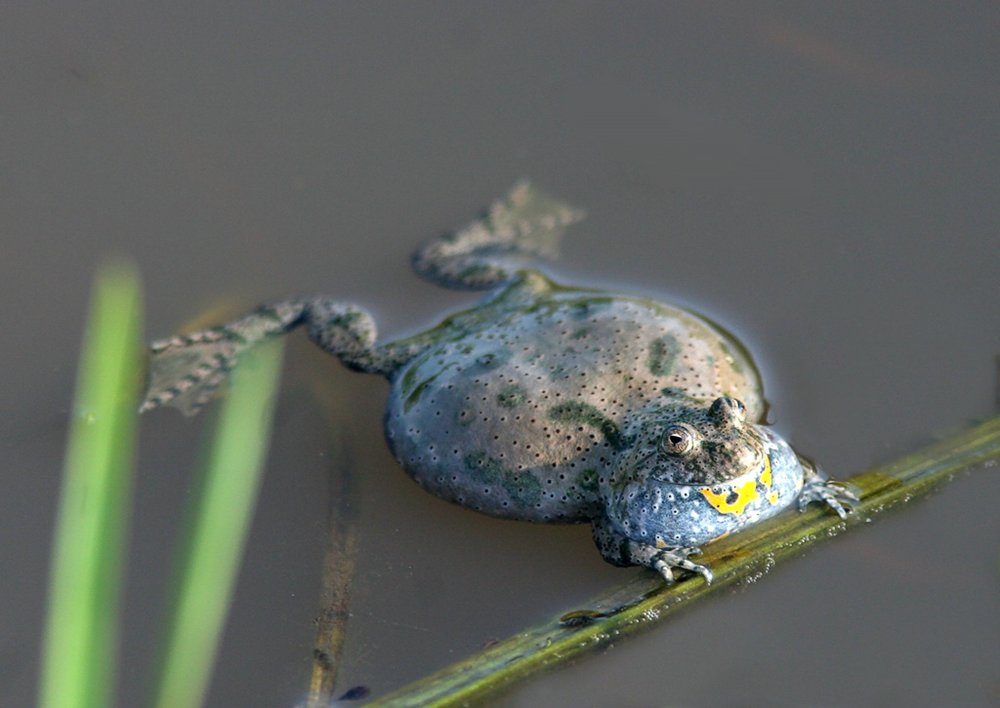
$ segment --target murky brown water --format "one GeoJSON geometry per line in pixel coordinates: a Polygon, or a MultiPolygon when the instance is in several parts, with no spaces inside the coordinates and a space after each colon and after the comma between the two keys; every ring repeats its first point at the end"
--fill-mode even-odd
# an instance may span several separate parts
{"type": "MultiPolygon", "coordinates": [[[[95,3],[0,8],[0,278],[4,331],[0,436],[6,456],[0,501],[0,705],[28,705],[34,693],[50,534],[80,331],[92,270],[112,253],[133,257],[145,277],[148,336],[161,336],[222,298],[246,305],[299,291],[342,295],[372,308],[388,338],[420,327],[474,297],[433,288],[409,273],[407,256],[418,241],[457,225],[523,175],[590,211],[566,239],[563,259],[549,270],[562,280],[660,295],[707,312],[742,336],[762,366],[780,432],[837,475],[858,472],[995,411],[994,356],[1000,352],[1000,180],[997,9],[855,4],[817,10],[771,6],[668,9],[659,5],[438,3],[141,9],[95,3]]],[[[286,360],[286,374],[267,476],[209,704],[291,705],[307,686],[331,461],[345,455],[359,480],[362,546],[343,679],[381,694],[537,621],[572,608],[633,572],[603,564],[584,527],[545,527],[492,520],[443,503],[416,488],[394,464],[380,436],[384,382],[344,371],[295,337],[286,360]],[[316,391],[337,401],[342,452],[312,397],[316,391]]],[[[998,476],[992,469],[956,483],[927,501],[784,566],[750,589],[701,607],[656,630],[524,687],[505,699],[510,705],[993,704],[999,701],[998,476]]],[[[189,420],[165,411],[143,419],[120,693],[121,706],[141,701],[177,521],[204,418],[189,420]]]]}

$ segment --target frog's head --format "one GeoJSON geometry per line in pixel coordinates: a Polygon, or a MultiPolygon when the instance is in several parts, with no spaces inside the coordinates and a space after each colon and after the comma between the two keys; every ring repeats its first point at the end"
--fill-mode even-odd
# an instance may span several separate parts
{"type": "Polygon", "coordinates": [[[631,446],[619,459],[609,480],[605,497],[609,519],[627,536],[641,543],[665,545],[694,545],[744,524],[761,507],[750,502],[777,503],[772,486],[772,470],[785,470],[799,464],[792,449],[773,432],[747,420],[747,410],[743,403],[733,397],[720,397],[707,406],[656,403],[647,408],[631,426],[631,446]]]}

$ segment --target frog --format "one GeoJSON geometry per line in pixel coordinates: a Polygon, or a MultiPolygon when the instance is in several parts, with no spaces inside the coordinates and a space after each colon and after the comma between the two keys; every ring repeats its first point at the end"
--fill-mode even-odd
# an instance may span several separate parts
{"type": "Polygon", "coordinates": [[[799,510],[816,501],[845,519],[858,497],[802,456],[767,424],[762,381],[750,354],[728,330],[701,314],[648,297],[559,284],[530,263],[556,257],[564,231],[582,218],[583,212],[523,181],[466,226],[424,243],[411,258],[415,273],[445,288],[488,291],[480,303],[447,316],[433,328],[380,344],[373,315],[357,304],[325,296],[296,297],[269,303],[232,322],[151,343],[147,393],[141,411],[169,405],[191,415],[215,396],[245,350],[302,326],[311,340],[352,370],[384,376],[391,384],[383,423],[386,441],[401,467],[421,487],[443,499],[494,517],[544,523],[589,523],[600,555],[615,566],[646,566],[670,584],[684,577],[714,578],[709,565],[694,562],[704,545],[796,506],[799,510]]]}

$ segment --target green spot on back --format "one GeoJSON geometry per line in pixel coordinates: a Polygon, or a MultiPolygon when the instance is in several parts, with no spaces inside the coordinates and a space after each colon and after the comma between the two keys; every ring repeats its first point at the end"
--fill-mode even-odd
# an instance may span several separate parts
{"type": "Polygon", "coordinates": [[[698,399],[690,394],[689,392],[682,388],[676,387],[665,387],[660,390],[660,393],[664,396],[673,399],[683,400],[689,402],[697,402],[698,399]]]}
{"type": "Polygon", "coordinates": [[[400,380],[401,392],[404,397],[409,397],[417,383],[416,380],[418,365],[411,365],[403,374],[400,380]]]}
{"type": "Polygon", "coordinates": [[[554,365],[548,373],[549,380],[554,381],[567,377],[567,373],[571,370],[562,365],[554,365]]]}
{"type": "Polygon", "coordinates": [[[647,365],[651,373],[657,376],[666,376],[671,372],[680,349],[680,345],[672,335],[665,335],[653,340],[650,345],[647,365]]]}
{"type": "Polygon", "coordinates": [[[484,451],[477,451],[466,456],[464,460],[467,471],[471,478],[477,479],[485,486],[499,487],[505,490],[512,500],[521,505],[528,506],[537,504],[540,500],[542,495],[542,486],[540,481],[531,473],[527,471],[516,471],[505,468],[501,462],[488,456],[484,451]]]}
{"type": "Polygon", "coordinates": [[[497,404],[506,408],[514,408],[522,404],[527,399],[527,393],[523,387],[516,385],[509,385],[502,390],[496,397],[497,404]]]}
{"type": "Polygon", "coordinates": [[[588,425],[597,429],[612,448],[620,449],[624,446],[625,441],[617,424],[608,418],[598,409],[592,405],[579,402],[570,402],[555,406],[549,410],[549,417],[558,422],[565,422],[588,425]]]}
{"type": "Polygon", "coordinates": [[[425,390],[442,372],[438,372],[437,374],[419,383],[413,390],[409,396],[407,396],[404,402],[404,412],[408,412],[419,400],[425,390]]]}
{"type": "Polygon", "coordinates": [[[464,269],[458,273],[458,278],[461,280],[475,279],[489,274],[492,269],[490,265],[483,263],[475,263],[464,269]]]}
{"type": "Polygon", "coordinates": [[[723,339],[719,341],[718,345],[725,359],[730,365],[735,373],[742,375],[744,374],[744,368],[741,362],[741,357],[736,354],[723,339]]]}
{"type": "Polygon", "coordinates": [[[480,355],[476,360],[480,367],[485,370],[492,370],[500,367],[507,363],[512,358],[513,354],[511,350],[504,348],[500,348],[480,355]]]}
{"type": "Polygon", "coordinates": [[[361,313],[354,311],[332,314],[327,320],[326,325],[331,328],[346,329],[351,329],[362,317],[361,313]]]}
{"type": "Polygon", "coordinates": [[[401,392],[404,399],[403,404],[404,412],[408,412],[419,400],[428,387],[440,376],[455,364],[449,363],[441,368],[435,373],[427,378],[418,382],[416,378],[417,374],[418,366],[411,366],[404,374],[401,381],[401,392]]]}

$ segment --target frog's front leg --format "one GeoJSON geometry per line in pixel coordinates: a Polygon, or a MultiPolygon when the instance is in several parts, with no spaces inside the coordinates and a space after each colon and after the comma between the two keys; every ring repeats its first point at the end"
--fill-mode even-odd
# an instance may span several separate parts
{"type": "Polygon", "coordinates": [[[144,411],[164,405],[173,405],[189,416],[211,399],[243,351],[267,339],[281,335],[300,325],[305,325],[311,339],[351,368],[372,373],[389,373],[400,359],[400,353],[391,347],[375,348],[376,326],[369,313],[353,305],[322,297],[293,299],[263,306],[240,319],[199,332],[173,337],[155,342],[150,346],[149,386],[140,410],[144,411]]]}
{"type": "Polygon", "coordinates": [[[428,242],[414,254],[413,265],[418,274],[446,287],[469,289],[488,289],[511,280],[525,260],[539,257],[554,258],[557,254],[558,242],[565,228],[583,217],[583,212],[550,197],[522,181],[514,187],[507,197],[494,203],[484,216],[458,231],[428,242]]]}
{"type": "Polygon", "coordinates": [[[836,480],[831,480],[810,460],[799,455],[799,459],[803,469],[803,486],[797,501],[797,505],[800,512],[805,510],[809,503],[816,502],[822,503],[836,512],[841,519],[845,519],[859,500],[856,494],[849,489],[842,483],[836,480]]]}
{"type": "Polygon", "coordinates": [[[616,531],[607,519],[593,520],[593,537],[604,559],[617,566],[641,565],[651,568],[661,575],[668,584],[674,583],[677,579],[674,575],[674,569],[684,570],[702,575],[707,583],[711,583],[714,575],[707,566],[695,563],[689,558],[701,553],[700,548],[688,547],[658,547],[637,542],[616,531]]]}

